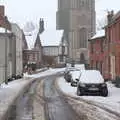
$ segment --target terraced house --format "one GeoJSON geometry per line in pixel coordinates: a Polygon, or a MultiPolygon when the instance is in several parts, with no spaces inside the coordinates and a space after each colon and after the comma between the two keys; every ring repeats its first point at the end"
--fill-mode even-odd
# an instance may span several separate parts
{"type": "Polygon", "coordinates": [[[119,12],[115,14],[114,13],[112,10],[110,13],[109,11],[107,16],[108,22],[109,23],[105,26],[104,31],[105,29],[105,35],[104,32],[101,36],[99,33],[99,36],[95,35],[90,41],[89,39],[90,59],[90,64],[91,68],[99,69],[103,75],[105,79],[114,79],[118,76],[120,76],[120,12],[119,12]]]}
{"type": "Polygon", "coordinates": [[[10,78],[14,73],[14,75],[18,74],[16,75],[21,75],[23,71],[22,66],[22,31],[19,27],[18,25],[14,24],[13,24],[9,21],[5,15],[5,10],[4,6],[0,6],[0,85],[2,82],[6,82],[7,83],[8,78],[10,78]]]}

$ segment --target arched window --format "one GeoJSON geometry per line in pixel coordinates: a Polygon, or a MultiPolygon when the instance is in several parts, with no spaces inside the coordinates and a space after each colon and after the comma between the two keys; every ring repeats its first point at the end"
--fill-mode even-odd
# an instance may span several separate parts
{"type": "Polygon", "coordinates": [[[85,28],[81,28],[79,31],[79,48],[87,48],[87,29],[85,28]]]}
{"type": "Polygon", "coordinates": [[[80,56],[80,63],[83,64],[85,63],[85,57],[83,53],[81,53],[80,56]]]}

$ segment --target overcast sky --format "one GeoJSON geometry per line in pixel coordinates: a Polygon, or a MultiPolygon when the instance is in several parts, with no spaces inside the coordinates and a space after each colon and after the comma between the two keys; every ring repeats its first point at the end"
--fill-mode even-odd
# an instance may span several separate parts
{"type": "MultiPolygon", "coordinates": [[[[47,31],[49,32],[50,30],[50,35],[48,32],[47,34],[46,38],[42,38],[47,40],[48,42],[47,38],[48,40],[51,36],[51,39],[57,39],[55,38],[54,37],[54,32],[56,28],[56,18],[57,4],[57,0],[0,0],[0,3],[5,5],[6,9],[5,7],[6,14],[11,22],[14,22],[20,25],[21,28],[23,28],[24,24],[28,21],[32,21],[37,24],[39,20],[40,17],[44,18],[45,22],[45,27],[47,31]],[[53,34],[52,32],[53,30],[53,34]]],[[[99,16],[99,18],[103,17],[106,14],[107,10],[112,10],[112,8],[116,12],[120,9],[119,4],[120,6],[120,0],[96,0],[96,7],[97,19],[99,16]]]]}

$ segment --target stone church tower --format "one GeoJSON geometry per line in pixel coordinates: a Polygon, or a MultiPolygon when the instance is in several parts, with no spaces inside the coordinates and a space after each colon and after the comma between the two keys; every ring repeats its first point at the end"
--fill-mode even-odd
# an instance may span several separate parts
{"type": "Polygon", "coordinates": [[[95,0],[58,0],[58,10],[56,16],[56,20],[57,24],[56,28],[59,30],[64,30],[64,31],[69,48],[69,52],[68,56],[69,60],[75,60],[76,62],[83,63],[88,63],[89,56],[88,53],[88,39],[94,35],[95,33],[95,23],[96,25],[95,18],[95,0]]]}

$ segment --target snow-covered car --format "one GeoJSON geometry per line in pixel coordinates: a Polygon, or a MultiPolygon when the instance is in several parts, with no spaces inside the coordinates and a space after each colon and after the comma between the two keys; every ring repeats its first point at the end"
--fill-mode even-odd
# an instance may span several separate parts
{"type": "Polygon", "coordinates": [[[64,73],[64,78],[67,82],[71,82],[71,77],[70,73],[71,71],[75,71],[77,69],[73,67],[70,67],[66,68],[66,69],[64,73]]]}
{"type": "Polygon", "coordinates": [[[71,86],[77,87],[77,83],[78,83],[81,71],[82,70],[74,70],[76,71],[72,71],[70,72],[71,78],[71,86]]]}
{"type": "Polygon", "coordinates": [[[96,70],[84,70],[86,71],[82,71],[80,75],[79,81],[77,87],[77,95],[80,95],[78,96],[86,94],[88,95],[89,93],[93,94],[97,94],[105,97],[108,95],[108,91],[107,84],[105,83],[103,78],[100,72],[96,70]]]}

